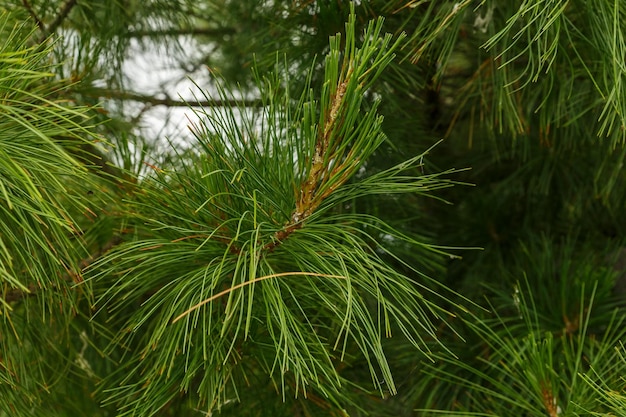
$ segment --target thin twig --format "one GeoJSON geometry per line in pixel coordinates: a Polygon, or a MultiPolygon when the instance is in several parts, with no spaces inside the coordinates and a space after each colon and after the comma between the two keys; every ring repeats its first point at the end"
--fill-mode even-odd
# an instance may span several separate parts
{"type": "Polygon", "coordinates": [[[160,30],[130,31],[123,36],[136,38],[141,37],[165,37],[169,36],[174,37],[187,35],[194,36],[221,36],[235,34],[237,30],[234,28],[227,27],[225,28],[172,28],[160,30]]]}
{"type": "Polygon", "coordinates": [[[218,293],[208,298],[193,306],[172,320],[172,324],[175,323],[186,316],[204,305],[233,291],[242,287],[253,284],[260,281],[272,278],[297,275],[302,276],[312,276],[330,278],[347,279],[345,276],[307,272],[297,271],[299,272],[289,272],[273,274],[259,277],[253,279],[236,285],[218,293]]]}
{"type": "Polygon", "coordinates": [[[80,93],[94,97],[109,99],[126,100],[139,102],[149,104],[153,106],[182,107],[247,107],[260,107],[264,105],[261,100],[208,100],[177,100],[169,98],[158,98],[151,95],[146,95],[134,92],[108,89],[96,89],[80,93]]]}
{"type": "Polygon", "coordinates": [[[45,41],[47,37],[54,33],[61,25],[67,17],[72,9],[77,3],[77,0],[67,0],[61,8],[59,12],[54,20],[47,29],[48,30],[43,30],[43,33],[39,40],[39,44],[45,41]]]}
{"type": "MultiPolygon", "coordinates": [[[[36,286],[33,284],[29,284],[27,291],[15,288],[6,292],[3,298],[5,303],[9,303],[19,301],[24,298],[34,296],[43,290],[55,289],[55,286],[45,288],[36,286]]],[[[97,259],[116,246],[120,244],[123,240],[120,236],[115,236],[97,252],[82,260],[79,265],[82,270],[86,269],[88,267],[97,259]]],[[[82,276],[66,268],[67,272],[62,279],[67,282],[78,283],[82,282],[82,276]]]]}
{"type": "Polygon", "coordinates": [[[84,270],[90,266],[94,261],[102,256],[109,251],[123,242],[122,236],[117,235],[114,236],[104,245],[95,253],[81,261],[80,266],[81,269],[84,270]]]}
{"type": "Polygon", "coordinates": [[[30,15],[35,21],[39,29],[45,32],[45,26],[41,19],[38,17],[28,0],[22,0],[22,3],[30,15]]]}
{"type": "Polygon", "coordinates": [[[5,303],[9,303],[20,300],[28,296],[34,296],[37,291],[36,287],[32,284],[30,284],[27,291],[20,289],[12,289],[7,292],[4,297],[5,303]]]}

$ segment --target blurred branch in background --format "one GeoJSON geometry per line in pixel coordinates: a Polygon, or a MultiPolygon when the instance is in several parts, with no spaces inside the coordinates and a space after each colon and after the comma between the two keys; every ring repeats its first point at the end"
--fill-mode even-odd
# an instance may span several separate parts
{"type": "Polygon", "coordinates": [[[125,90],[97,89],[94,88],[87,91],[81,91],[81,93],[98,99],[121,100],[134,101],[144,103],[155,106],[159,105],[171,107],[204,107],[208,108],[215,107],[261,107],[263,104],[261,100],[232,99],[227,101],[219,100],[199,100],[173,99],[168,97],[164,98],[160,98],[153,96],[141,94],[125,90]]]}

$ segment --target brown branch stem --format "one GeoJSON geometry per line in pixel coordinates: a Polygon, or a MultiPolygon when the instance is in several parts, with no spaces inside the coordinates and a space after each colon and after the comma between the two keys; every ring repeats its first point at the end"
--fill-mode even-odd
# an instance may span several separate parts
{"type": "MultiPolygon", "coordinates": [[[[263,247],[271,252],[293,233],[302,227],[304,222],[330,193],[331,189],[323,193],[317,193],[321,185],[330,179],[331,174],[329,170],[328,161],[333,160],[333,155],[326,155],[329,151],[333,154],[335,146],[331,150],[331,135],[338,121],[342,121],[344,117],[339,117],[345,94],[352,72],[349,68],[344,79],[340,81],[332,98],[330,109],[325,116],[323,129],[319,131],[311,162],[311,166],[306,179],[302,185],[297,196],[296,207],[292,214],[289,222],[280,230],[274,234],[274,240],[263,247]]],[[[340,184],[348,179],[340,179],[340,184]]]]}
{"type": "Polygon", "coordinates": [[[348,80],[340,83],[333,98],[331,107],[329,112],[326,116],[323,130],[318,135],[317,142],[315,146],[315,150],[311,164],[311,168],[300,192],[299,198],[296,204],[296,209],[292,216],[292,222],[298,223],[306,219],[321,202],[321,200],[316,193],[321,183],[324,179],[328,179],[328,168],[327,163],[331,158],[326,155],[329,149],[330,143],[330,136],[335,126],[346,89],[348,80]]]}
{"type": "Polygon", "coordinates": [[[28,296],[32,296],[38,291],[32,284],[28,286],[28,292],[21,289],[17,289],[17,288],[9,290],[4,297],[4,301],[7,303],[18,301],[28,296]]]}
{"type": "Polygon", "coordinates": [[[41,19],[38,17],[28,0],[22,0],[22,3],[24,7],[36,23],[38,28],[43,31],[45,32],[45,26],[41,19]]]}
{"type": "Polygon", "coordinates": [[[550,417],[556,417],[560,414],[558,405],[557,400],[552,391],[551,383],[545,383],[541,382],[541,392],[543,399],[543,404],[549,416],[550,417]]]}
{"type": "Polygon", "coordinates": [[[58,13],[56,17],[50,24],[46,30],[43,30],[43,33],[39,40],[39,44],[40,43],[44,42],[46,38],[55,32],[61,25],[67,17],[72,9],[77,4],[77,0],[67,0],[62,6],[58,13]]]}
{"type": "Polygon", "coordinates": [[[134,31],[128,32],[125,36],[134,38],[143,37],[150,37],[187,36],[185,35],[194,36],[208,36],[212,37],[229,35],[234,34],[237,32],[235,28],[225,27],[227,28],[172,28],[160,30],[152,30],[134,31]]]}
{"type": "Polygon", "coordinates": [[[248,107],[260,107],[264,105],[260,100],[253,99],[251,100],[188,100],[179,99],[181,100],[172,99],[168,97],[164,98],[160,98],[150,95],[141,94],[136,92],[107,89],[92,89],[81,93],[88,96],[106,99],[135,101],[148,104],[154,106],[181,107],[239,107],[243,106],[248,107]]]}
{"type": "MultiPolygon", "coordinates": [[[[39,287],[32,283],[28,285],[28,292],[18,288],[12,289],[6,292],[3,297],[5,303],[9,303],[19,301],[27,297],[31,297],[36,295],[43,290],[50,289],[50,287],[45,288],[39,287]]],[[[84,259],[79,263],[79,267],[83,270],[92,264],[96,260],[114,247],[118,245],[124,240],[119,236],[114,236],[111,240],[104,245],[99,251],[84,259]]],[[[74,283],[79,283],[83,280],[79,273],[73,272],[67,269],[67,273],[62,277],[63,281],[74,283]]],[[[56,287],[53,283],[52,290],[56,287]]]]}

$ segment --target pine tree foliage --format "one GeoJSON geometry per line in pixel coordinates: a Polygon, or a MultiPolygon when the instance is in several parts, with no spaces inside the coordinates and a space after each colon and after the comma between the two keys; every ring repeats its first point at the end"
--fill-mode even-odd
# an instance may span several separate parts
{"type": "Polygon", "coordinates": [[[333,38],[325,64],[325,81],[318,103],[309,87],[295,103],[277,90],[276,80],[266,80],[261,90],[265,109],[257,119],[229,108],[214,111],[198,110],[201,122],[193,127],[199,149],[191,158],[185,153],[168,168],[155,167],[154,175],[142,180],[140,193],[128,209],[135,215],[126,220],[137,238],[108,253],[89,269],[89,278],[102,294],[96,305],[108,309],[112,320],[119,320],[120,341],[134,353],[125,361],[111,399],[122,404],[128,415],[151,415],[184,391],[198,391],[198,408],[217,407],[236,397],[251,368],[258,379],[262,369],[283,395],[300,396],[312,390],[331,398],[339,397],[346,383],[336,369],[337,363],[360,352],[368,364],[376,388],[396,392],[380,338],[391,335],[393,324],[420,348],[424,337],[435,338],[431,317],[437,314],[437,304],[422,297],[419,283],[395,271],[383,262],[377,252],[383,250],[377,236],[383,234],[419,245],[368,214],[345,213],[345,204],[372,193],[424,192],[443,185],[433,177],[415,178],[405,175],[419,163],[418,157],[361,181],[349,182],[384,138],[380,131],[381,119],[376,113],[376,102],[363,113],[362,96],[380,71],[393,59],[391,36],[380,37],[382,21],[368,25],[362,46],[355,48],[354,21],[348,24],[344,51],[340,51],[340,36],[333,38]],[[127,305],[140,306],[128,317],[127,305]]]}
{"type": "Polygon", "coordinates": [[[0,416],[48,416],[343,415],[621,416],[625,408],[624,296],[626,263],[624,209],[626,4],[621,0],[446,0],[278,1],[257,0],[0,0],[0,278],[0,416]],[[153,82],[150,72],[137,85],[136,55],[164,57],[172,78],[153,82]],[[178,109],[186,109],[189,128],[165,135],[146,128],[157,117],[173,120],[178,109]],[[190,77],[194,94],[171,89],[190,77]]]}
{"type": "Polygon", "coordinates": [[[69,86],[54,79],[54,70],[49,60],[50,46],[29,44],[28,39],[35,34],[30,23],[16,23],[3,14],[1,25],[4,43],[0,57],[0,82],[2,118],[0,122],[1,142],[0,191],[3,197],[0,226],[0,261],[2,326],[0,332],[2,347],[0,357],[2,409],[11,414],[19,410],[28,410],[46,394],[49,385],[70,376],[67,352],[70,342],[69,329],[80,303],[92,297],[88,291],[73,288],[81,281],[80,260],[88,256],[88,252],[78,237],[85,214],[92,215],[86,195],[91,180],[85,167],[71,156],[82,154],[81,145],[95,134],[89,132],[92,123],[86,108],[71,106],[61,96],[69,86]]]}

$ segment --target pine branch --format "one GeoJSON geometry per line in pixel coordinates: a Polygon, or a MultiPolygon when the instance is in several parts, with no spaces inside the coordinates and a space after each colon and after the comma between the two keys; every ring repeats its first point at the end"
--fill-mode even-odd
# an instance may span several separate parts
{"type": "MultiPolygon", "coordinates": [[[[354,39],[350,38],[346,39],[347,51],[342,64],[339,68],[335,58],[327,58],[326,71],[335,77],[329,85],[326,98],[326,104],[323,117],[319,124],[315,146],[307,176],[297,192],[295,209],[288,224],[274,235],[275,240],[267,244],[264,248],[271,252],[285,239],[302,227],[303,223],[320,205],[328,197],[338,188],[347,182],[354,173],[366,155],[373,150],[373,146],[376,142],[376,129],[370,131],[373,137],[357,139],[348,146],[349,132],[344,130],[344,126],[352,126],[348,119],[356,123],[354,110],[359,109],[360,97],[363,90],[367,89],[369,73],[379,64],[392,59],[392,54],[380,52],[386,48],[378,49],[376,58],[372,52],[364,53],[371,41],[373,47],[379,40],[375,36],[368,40],[361,50],[354,50],[354,39]]],[[[371,125],[363,129],[368,130],[378,123],[373,119],[369,119],[371,125]]],[[[389,43],[390,37],[382,41],[385,46],[389,43]]],[[[338,36],[333,42],[340,41],[338,36]]]]}
{"type": "MultiPolygon", "coordinates": [[[[128,367],[125,387],[111,394],[106,401],[141,414],[155,413],[183,388],[176,363],[164,366],[160,359],[186,351],[190,362],[200,365],[185,375],[190,390],[204,386],[200,398],[211,410],[230,401],[224,394],[233,376],[240,372],[240,355],[254,355],[258,345],[277,357],[269,376],[279,387],[294,379],[294,392],[321,392],[314,384],[323,373],[324,395],[344,400],[343,376],[335,365],[361,351],[378,390],[397,392],[380,339],[390,335],[395,322],[416,346],[423,340],[410,329],[421,329],[433,338],[434,327],[426,317],[438,317],[438,312],[423,298],[412,280],[384,262],[373,250],[379,233],[403,239],[401,235],[371,215],[322,216],[322,211],[344,208],[342,202],[356,197],[351,188],[344,186],[384,141],[376,100],[365,107],[363,101],[374,80],[392,61],[399,42],[391,43],[391,35],[381,36],[382,19],[370,24],[360,39],[355,31],[356,16],[351,15],[345,39],[333,37],[326,63],[326,76],[317,101],[315,90],[306,85],[300,98],[294,101],[281,76],[268,76],[258,88],[265,104],[263,114],[230,108],[231,96],[216,86],[224,109],[194,110],[200,120],[191,126],[197,141],[197,156],[192,163],[182,160],[180,171],[160,172],[143,182],[143,187],[129,207],[129,224],[137,224],[137,239],[101,258],[90,268],[87,279],[100,284],[97,304],[115,316],[133,306],[130,316],[122,317],[124,333],[118,337],[135,346],[140,359],[128,367]],[[202,352],[200,337],[211,337],[212,345],[210,356],[202,352]],[[369,302],[377,304],[384,317],[369,315],[369,302]],[[147,337],[133,340],[128,329],[147,337]],[[150,390],[152,386],[167,387],[161,394],[150,390]],[[273,250],[290,237],[289,244],[273,250]],[[371,226],[370,233],[361,232],[366,225],[371,226]]],[[[391,177],[377,184],[379,188],[393,187],[391,177]]],[[[210,93],[202,92],[203,99],[215,103],[210,93]]]]}
{"type": "Polygon", "coordinates": [[[558,417],[560,413],[559,411],[559,407],[557,402],[557,398],[554,396],[552,388],[549,383],[544,383],[540,383],[543,402],[543,404],[549,416],[550,417],[558,417]]]}
{"type": "Polygon", "coordinates": [[[4,305],[12,302],[18,301],[26,297],[34,296],[37,291],[36,287],[31,283],[28,287],[28,292],[21,289],[13,289],[8,291],[4,297],[4,305]]]}
{"type": "MultiPolygon", "coordinates": [[[[81,270],[88,268],[91,264],[123,241],[122,236],[115,236],[111,239],[97,251],[85,258],[79,263],[81,270]]],[[[38,287],[33,284],[29,284],[27,291],[17,288],[11,289],[5,294],[3,299],[6,304],[22,300],[23,298],[35,296],[40,292],[47,288],[38,287]]],[[[73,272],[68,269],[66,274],[62,278],[63,281],[75,284],[83,281],[82,277],[75,272],[73,272]]]]}
{"type": "Polygon", "coordinates": [[[35,12],[28,0],[22,0],[22,3],[30,15],[34,20],[36,23],[38,28],[45,32],[45,25],[35,12]]]}
{"type": "Polygon", "coordinates": [[[55,19],[46,30],[45,29],[39,39],[38,43],[44,42],[46,38],[55,32],[61,25],[67,17],[72,9],[77,4],[77,0],[67,0],[65,4],[61,8],[55,19]]]}
{"type": "Polygon", "coordinates": [[[347,84],[349,81],[350,72],[346,80],[340,83],[333,98],[330,111],[326,117],[323,132],[319,136],[315,148],[315,153],[313,157],[312,168],[301,192],[297,207],[292,218],[296,223],[307,218],[320,203],[325,195],[318,196],[316,192],[321,182],[328,178],[328,165],[326,161],[331,160],[326,155],[329,150],[330,144],[330,134],[334,130],[341,105],[342,105],[347,84]]]}
{"type": "Polygon", "coordinates": [[[334,130],[340,108],[344,100],[344,96],[349,78],[352,73],[350,70],[346,79],[340,83],[335,92],[330,110],[326,115],[326,119],[324,123],[324,129],[320,131],[316,143],[311,168],[305,181],[299,193],[299,197],[296,204],[296,208],[292,214],[290,223],[284,228],[275,234],[275,241],[268,243],[265,247],[268,251],[272,251],[285,239],[294,232],[302,227],[304,220],[310,216],[332,189],[320,195],[316,193],[322,181],[329,178],[329,167],[328,162],[333,158],[326,155],[330,146],[330,133],[334,130]]]}
{"type": "Polygon", "coordinates": [[[155,30],[131,31],[124,36],[135,38],[146,37],[173,37],[189,35],[190,36],[204,36],[215,37],[235,34],[238,31],[234,28],[228,27],[222,28],[171,28],[159,30],[155,30]]]}
{"type": "Polygon", "coordinates": [[[246,107],[260,107],[264,104],[259,100],[255,99],[229,100],[176,100],[168,97],[164,98],[158,98],[151,95],[146,95],[134,92],[109,89],[93,89],[81,93],[89,96],[107,99],[120,100],[126,100],[140,102],[155,106],[178,107],[203,107],[207,108],[222,107],[235,107],[239,106],[246,107]]]}

